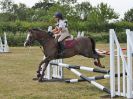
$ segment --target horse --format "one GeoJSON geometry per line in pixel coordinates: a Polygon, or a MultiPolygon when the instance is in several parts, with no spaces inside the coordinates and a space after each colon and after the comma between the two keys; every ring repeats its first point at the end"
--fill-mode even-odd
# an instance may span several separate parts
{"type": "MultiPolygon", "coordinates": [[[[27,35],[27,37],[24,43],[25,48],[27,46],[31,46],[31,45],[34,41],[38,41],[42,47],[43,51],[44,54],[46,58],[41,61],[38,67],[37,72],[37,77],[39,82],[43,81],[44,73],[48,65],[51,60],[63,58],[67,58],[77,55],[81,55],[88,58],[93,58],[94,60],[94,64],[99,67],[104,68],[104,67],[105,66],[101,65],[100,58],[104,57],[103,56],[97,53],[95,50],[96,45],[94,40],[90,37],[81,37],[73,39],[74,42],[76,42],[72,44],[74,45],[69,48],[65,48],[63,52],[64,52],[63,55],[59,55],[58,46],[57,42],[53,36],[49,35],[49,34],[46,30],[34,29],[29,29],[27,35]],[[42,70],[42,74],[40,74],[40,70],[42,70]],[[41,65],[43,65],[43,68],[41,68],[41,65]]],[[[65,42],[65,41],[66,40],[62,41],[65,42]]]]}

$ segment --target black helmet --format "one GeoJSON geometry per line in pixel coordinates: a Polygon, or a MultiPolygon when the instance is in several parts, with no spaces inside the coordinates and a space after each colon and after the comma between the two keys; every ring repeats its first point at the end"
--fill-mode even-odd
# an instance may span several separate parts
{"type": "Polygon", "coordinates": [[[59,18],[63,19],[63,16],[61,12],[56,12],[54,16],[57,18],[59,18]]]}

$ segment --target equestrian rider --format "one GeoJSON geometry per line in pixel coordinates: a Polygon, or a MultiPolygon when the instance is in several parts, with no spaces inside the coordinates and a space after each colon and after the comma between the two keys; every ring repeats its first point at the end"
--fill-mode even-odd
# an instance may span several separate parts
{"type": "Polygon", "coordinates": [[[64,20],[62,13],[58,12],[56,12],[54,16],[54,17],[57,22],[55,29],[52,30],[53,35],[54,33],[55,38],[59,39],[58,40],[58,46],[60,50],[59,53],[62,54],[64,49],[64,44],[63,46],[62,42],[65,38],[70,37],[70,36],[67,26],[67,22],[68,21],[64,20]]]}

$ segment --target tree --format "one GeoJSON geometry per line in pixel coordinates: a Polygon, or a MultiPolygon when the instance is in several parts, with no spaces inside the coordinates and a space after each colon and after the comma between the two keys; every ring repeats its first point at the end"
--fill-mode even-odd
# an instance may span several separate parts
{"type": "Polygon", "coordinates": [[[129,22],[133,22],[133,8],[131,9],[124,14],[124,20],[129,22]]]}
{"type": "Polygon", "coordinates": [[[92,5],[88,2],[83,2],[80,4],[75,5],[76,13],[77,11],[77,16],[81,17],[79,16],[84,15],[85,19],[88,17],[92,9],[92,5]]]}
{"type": "Polygon", "coordinates": [[[27,6],[25,4],[21,3],[17,4],[13,4],[11,12],[15,17],[16,15],[16,19],[19,20],[26,20],[29,15],[28,12],[29,7],[28,9],[27,6]]]}
{"type": "Polygon", "coordinates": [[[7,12],[11,12],[11,9],[13,4],[12,0],[2,0],[1,2],[0,0],[0,4],[2,12],[7,13],[7,12]]]}
{"type": "Polygon", "coordinates": [[[103,24],[108,23],[109,20],[113,19],[117,19],[119,15],[113,11],[115,10],[111,8],[106,4],[102,3],[100,4],[96,7],[94,7],[90,13],[90,15],[88,17],[89,22],[96,24],[100,24],[99,25],[103,24]]]}
{"type": "Polygon", "coordinates": [[[47,10],[51,7],[52,7],[54,3],[51,3],[54,1],[48,0],[42,0],[44,1],[40,1],[33,6],[32,8],[35,9],[40,9],[47,10]]]}
{"type": "Polygon", "coordinates": [[[49,17],[49,12],[48,12],[50,8],[54,5],[54,0],[42,0],[44,1],[40,1],[33,6],[32,8],[34,11],[35,12],[33,16],[32,17],[33,20],[44,21],[50,20],[49,19],[48,15],[49,17]]]}
{"type": "Polygon", "coordinates": [[[76,0],[60,0],[56,1],[63,5],[66,4],[70,4],[68,5],[73,4],[74,4],[78,1],[76,0]]]}
{"type": "Polygon", "coordinates": [[[2,11],[0,17],[0,21],[8,21],[15,20],[15,17],[12,13],[12,7],[14,3],[10,0],[3,0],[1,1],[0,2],[0,8],[2,11]]]}
{"type": "MultiPolygon", "coordinates": [[[[4,1],[0,1],[1,8],[2,12],[2,16],[0,16],[1,17],[4,17],[6,21],[10,21],[21,20],[27,20],[28,19],[30,15],[29,12],[30,12],[29,8],[26,8],[28,7],[24,4],[23,3],[15,4],[10,0],[2,0],[4,1]]],[[[0,18],[2,19],[4,18],[0,18]]]]}
{"type": "Polygon", "coordinates": [[[97,8],[98,12],[97,10],[100,20],[104,23],[108,22],[110,19],[117,19],[119,15],[113,11],[115,10],[111,8],[109,8],[111,7],[106,4],[102,3],[98,5],[97,8]]]}

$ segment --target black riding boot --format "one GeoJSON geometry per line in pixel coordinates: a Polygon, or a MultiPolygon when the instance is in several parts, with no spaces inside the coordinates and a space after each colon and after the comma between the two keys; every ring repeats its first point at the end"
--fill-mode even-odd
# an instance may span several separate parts
{"type": "Polygon", "coordinates": [[[63,56],[64,54],[64,46],[62,42],[58,42],[58,50],[59,56],[63,56]]]}

